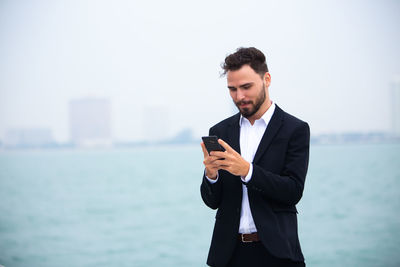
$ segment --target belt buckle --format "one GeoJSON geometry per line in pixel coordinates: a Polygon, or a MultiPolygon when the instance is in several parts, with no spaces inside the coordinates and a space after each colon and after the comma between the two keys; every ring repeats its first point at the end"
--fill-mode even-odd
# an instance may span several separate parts
{"type": "Polygon", "coordinates": [[[245,240],[244,237],[245,234],[241,234],[241,241],[244,243],[249,243],[254,242],[250,240],[248,241],[245,240]]]}

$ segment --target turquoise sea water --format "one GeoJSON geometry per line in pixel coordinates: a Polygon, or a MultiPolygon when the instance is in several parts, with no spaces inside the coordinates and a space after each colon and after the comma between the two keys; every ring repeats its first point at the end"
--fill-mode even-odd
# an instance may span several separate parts
{"type": "MultiPolygon", "coordinates": [[[[0,264],[7,267],[21,266],[205,266],[214,220],[215,211],[209,209],[202,202],[199,191],[202,172],[202,153],[199,146],[180,147],[147,147],[123,150],[61,151],[0,151],[0,264]]],[[[300,240],[306,260],[307,266],[400,266],[400,144],[380,145],[312,146],[309,169],[303,198],[298,206],[300,240]]]]}

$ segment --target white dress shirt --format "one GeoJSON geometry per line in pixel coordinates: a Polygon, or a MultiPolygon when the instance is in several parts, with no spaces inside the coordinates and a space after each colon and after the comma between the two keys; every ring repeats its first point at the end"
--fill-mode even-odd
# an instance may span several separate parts
{"type": "MultiPolygon", "coordinates": [[[[272,104],[260,119],[256,120],[252,126],[249,120],[241,116],[239,121],[240,129],[240,145],[241,155],[246,161],[251,162],[248,174],[244,177],[240,178],[245,182],[249,182],[252,176],[253,168],[253,160],[256,152],[261,140],[274,112],[275,108],[275,103],[272,104]]],[[[242,197],[241,212],[239,229],[239,233],[250,233],[257,232],[257,230],[252,216],[248,198],[248,193],[246,185],[242,184],[243,195],[242,197]]],[[[207,178],[211,183],[215,183],[218,179],[212,180],[207,178]]]]}

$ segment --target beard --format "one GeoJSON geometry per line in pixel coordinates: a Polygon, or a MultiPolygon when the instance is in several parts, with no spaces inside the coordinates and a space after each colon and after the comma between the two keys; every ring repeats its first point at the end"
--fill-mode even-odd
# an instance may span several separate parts
{"type": "Polygon", "coordinates": [[[253,103],[253,101],[241,101],[235,102],[235,104],[243,117],[248,118],[252,116],[259,110],[261,106],[265,101],[266,97],[265,86],[264,84],[261,91],[253,103]],[[250,104],[250,107],[242,108],[241,110],[240,105],[242,105],[243,104],[250,104]]]}

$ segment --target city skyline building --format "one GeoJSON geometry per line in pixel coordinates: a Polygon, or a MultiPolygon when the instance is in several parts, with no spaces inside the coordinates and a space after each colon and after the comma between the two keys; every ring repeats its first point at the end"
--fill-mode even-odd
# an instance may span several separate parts
{"type": "Polygon", "coordinates": [[[45,128],[14,128],[7,130],[4,139],[4,147],[19,147],[23,148],[24,147],[28,148],[35,147],[40,147],[53,144],[54,142],[51,129],[45,128]]]}
{"type": "Polygon", "coordinates": [[[88,97],[86,98],[74,99],[69,102],[69,112],[70,134],[71,142],[75,145],[81,147],[108,147],[112,146],[111,119],[111,105],[109,99],[105,98],[100,98],[88,97]]]}

